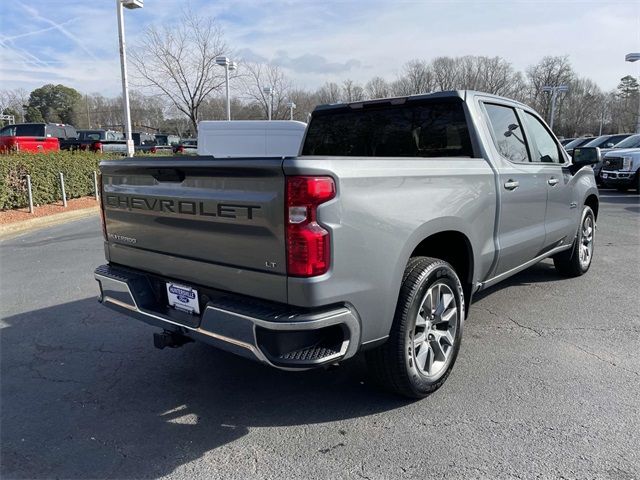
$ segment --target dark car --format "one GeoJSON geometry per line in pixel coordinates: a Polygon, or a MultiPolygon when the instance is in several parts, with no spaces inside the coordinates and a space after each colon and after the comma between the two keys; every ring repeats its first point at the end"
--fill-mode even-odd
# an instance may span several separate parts
{"type": "Polygon", "coordinates": [[[560,141],[561,145],[564,146],[570,142],[576,139],[574,138],[565,138],[561,140],[560,141]]]}

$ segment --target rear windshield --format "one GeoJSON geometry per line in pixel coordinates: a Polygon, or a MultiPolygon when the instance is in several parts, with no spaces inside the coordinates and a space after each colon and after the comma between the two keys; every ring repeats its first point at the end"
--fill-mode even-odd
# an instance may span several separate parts
{"type": "Polygon", "coordinates": [[[44,137],[45,126],[42,124],[26,124],[22,125],[18,124],[19,125],[12,125],[6,126],[0,130],[0,136],[25,136],[44,137]]]}
{"type": "Polygon", "coordinates": [[[418,103],[371,105],[358,109],[348,108],[316,112],[312,117],[301,155],[403,157],[469,157],[473,155],[470,138],[461,100],[450,101],[429,101],[418,103]]]}
{"type": "Polygon", "coordinates": [[[102,137],[103,132],[97,131],[80,131],[79,134],[79,140],[80,140],[89,141],[87,140],[95,141],[100,140],[102,137]]]}

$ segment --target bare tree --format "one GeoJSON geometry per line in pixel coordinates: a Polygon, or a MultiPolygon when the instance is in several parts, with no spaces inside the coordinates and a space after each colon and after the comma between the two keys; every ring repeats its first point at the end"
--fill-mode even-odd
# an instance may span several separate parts
{"type": "Polygon", "coordinates": [[[287,119],[289,111],[287,107],[291,90],[291,83],[282,70],[277,65],[273,64],[245,63],[241,65],[241,72],[242,84],[244,88],[244,96],[251,102],[255,102],[260,105],[264,112],[265,118],[268,114],[269,103],[271,103],[272,113],[272,119],[287,119]],[[264,91],[264,87],[271,87],[272,91],[272,95],[267,95],[264,91]]]}
{"type": "Polygon", "coordinates": [[[319,88],[317,92],[318,100],[320,104],[330,104],[337,103],[342,101],[341,94],[342,94],[341,89],[339,85],[333,82],[326,82],[323,86],[319,88]]]}
{"type": "MultiPolygon", "coordinates": [[[[542,86],[554,86],[568,84],[574,79],[575,74],[567,57],[553,56],[548,56],[543,58],[540,62],[528,68],[526,74],[528,82],[529,92],[528,103],[548,120],[551,107],[551,94],[542,91],[542,86]]],[[[566,95],[558,95],[557,114],[560,115],[566,95]]]]}
{"type": "Polygon", "coordinates": [[[357,84],[351,79],[348,79],[343,82],[342,89],[342,99],[346,102],[351,102],[362,101],[365,97],[364,90],[361,86],[357,84]]]}
{"type": "Polygon", "coordinates": [[[16,88],[18,89],[6,90],[0,90],[0,113],[6,111],[15,116],[15,122],[25,121],[24,112],[24,106],[28,103],[29,97],[29,92],[22,88],[16,88]]]}
{"type": "Polygon", "coordinates": [[[368,81],[365,86],[365,94],[369,99],[385,98],[391,96],[391,89],[387,81],[381,77],[377,76],[368,81]]]}
{"type": "Polygon", "coordinates": [[[434,81],[432,68],[424,60],[414,59],[405,64],[399,79],[394,84],[394,94],[399,96],[403,95],[407,95],[428,93],[434,89],[434,81]]]}
{"type": "Polygon", "coordinates": [[[196,131],[200,108],[206,97],[219,90],[224,84],[224,70],[215,63],[216,56],[228,54],[228,49],[220,29],[213,18],[199,16],[187,8],[182,12],[180,21],[165,27],[151,26],[147,28],[139,44],[132,50],[131,61],[137,73],[136,82],[141,87],[148,87],[164,95],[173,106],[189,118],[194,132],[196,131]]]}

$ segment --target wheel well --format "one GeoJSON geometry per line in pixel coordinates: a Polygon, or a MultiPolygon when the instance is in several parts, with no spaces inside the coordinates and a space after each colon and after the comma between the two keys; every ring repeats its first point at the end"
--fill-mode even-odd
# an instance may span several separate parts
{"type": "Polygon", "coordinates": [[[444,231],[430,236],[424,239],[412,252],[411,257],[420,256],[425,256],[438,258],[447,262],[454,268],[462,284],[468,312],[472,293],[473,271],[474,262],[472,249],[470,241],[463,233],[456,231],[444,231]]]}
{"type": "Polygon", "coordinates": [[[599,202],[597,196],[593,194],[592,194],[587,197],[585,201],[585,205],[589,206],[593,211],[596,219],[597,221],[598,215],[599,202]]]}

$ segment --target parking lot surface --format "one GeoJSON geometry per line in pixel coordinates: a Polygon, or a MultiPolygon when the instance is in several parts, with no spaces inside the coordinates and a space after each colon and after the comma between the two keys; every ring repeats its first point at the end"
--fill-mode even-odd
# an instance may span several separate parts
{"type": "Polygon", "coordinates": [[[356,358],[335,369],[296,373],[280,372],[200,344],[159,351],[152,346],[152,328],[99,306],[93,269],[104,262],[99,220],[95,217],[25,235],[0,244],[1,292],[1,478],[420,478],[639,478],[640,466],[640,196],[604,190],[601,197],[594,261],[588,274],[575,280],[559,277],[548,260],[477,296],[472,307],[458,361],[445,386],[423,401],[409,401],[378,390],[368,379],[362,359],[356,358]]]}

